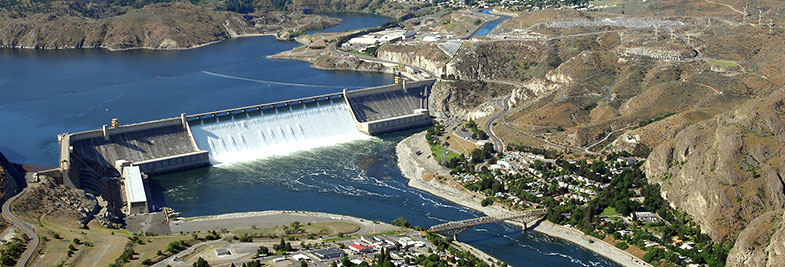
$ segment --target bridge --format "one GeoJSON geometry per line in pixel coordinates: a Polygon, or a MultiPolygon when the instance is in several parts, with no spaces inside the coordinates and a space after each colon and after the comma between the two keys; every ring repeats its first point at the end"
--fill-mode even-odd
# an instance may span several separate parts
{"type": "Polygon", "coordinates": [[[523,229],[526,230],[526,225],[541,220],[546,214],[546,209],[532,209],[534,210],[529,210],[519,213],[498,217],[486,216],[457,221],[454,221],[432,226],[429,229],[430,232],[436,232],[446,234],[451,234],[456,241],[457,239],[457,235],[469,228],[479,225],[491,223],[507,221],[509,220],[518,222],[524,225],[523,229]]]}

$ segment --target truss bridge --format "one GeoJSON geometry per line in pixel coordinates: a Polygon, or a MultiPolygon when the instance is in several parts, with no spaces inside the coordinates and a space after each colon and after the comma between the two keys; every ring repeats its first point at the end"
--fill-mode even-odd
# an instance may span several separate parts
{"type": "Polygon", "coordinates": [[[545,217],[546,213],[546,209],[533,209],[518,213],[498,217],[488,216],[480,217],[457,221],[453,221],[433,226],[429,228],[429,231],[449,235],[453,235],[453,238],[457,240],[457,235],[469,228],[479,225],[498,222],[509,221],[513,221],[521,223],[524,225],[524,232],[527,225],[538,221],[545,217]]]}

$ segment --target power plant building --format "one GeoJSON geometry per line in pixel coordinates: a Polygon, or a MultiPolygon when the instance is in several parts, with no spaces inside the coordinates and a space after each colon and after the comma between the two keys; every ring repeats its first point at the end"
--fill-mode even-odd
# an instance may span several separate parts
{"type": "Polygon", "coordinates": [[[124,184],[126,193],[126,200],[128,212],[130,214],[141,214],[149,212],[148,207],[147,198],[140,168],[137,166],[123,167],[124,184]]]}

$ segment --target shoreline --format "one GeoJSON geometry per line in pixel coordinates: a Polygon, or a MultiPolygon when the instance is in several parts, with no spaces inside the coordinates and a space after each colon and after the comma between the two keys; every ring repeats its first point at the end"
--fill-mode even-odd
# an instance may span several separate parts
{"type": "MultiPolygon", "coordinates": [[[[424,137],[425,132],[419,132],[401,141],[396,147],[396,153],[398,160],[398,165],[403,175],[409,180],[408,185],[416,189],[428,192],[436,196],[457,204],[480,212],[489,216],[497,216],[507,213],[506,209],[497,204],[485,207],[480,206],[481,197],[478,193],[468,191],[462,187],[458,188],[444,184],[445,182],[434,179],[427,181],[425,175],[431,173],[444,175],[445,170],[449,176],[449,170],[439,165],[433,159],[431,151],[424,137]],[[414,151],[418,150],[422,152],[418,157],[414,151]]],[[[541,220],[531,229],[540,233],[567,241],[577,245],[624,266],[652,266],[642,260],[603,241],[587,235],[575,229],[555,224],[546,220],[541,220]]],[[[514,225],[523,227],[524,225],[516,222],[506,221],[514,225]]]]}
{"type": "Polygon", "coordinates": [[[288,224],[294,221],[298,221],[302,223],[339,221],[356,225],[360,228],[356,231],[348,234],[367,234],[399,230],[404,229],[385,222],[372,220],[346,215],[322,212],[308,211],[282,210],[266,210],[262,211],[257,211],[230,213],[215,215],[191,217],[183,217],[172,220],[169,224],[172,233],[181,233],[202,232],[224,228],[229,229],[236,229],[257,226],[274,226],[284,224],[288,224]]]}

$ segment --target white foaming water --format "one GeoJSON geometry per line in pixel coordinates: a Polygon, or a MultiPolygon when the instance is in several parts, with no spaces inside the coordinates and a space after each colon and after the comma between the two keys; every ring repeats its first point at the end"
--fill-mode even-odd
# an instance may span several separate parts
{"type": "Polygon", "coordinates": [[[278,155],[285,155],[293,152],[306,150],[318,147],[329,146],[352,141],[371,138],[357,130],[348,106],[342,100],[319,101],[317,106],[307,107],[303,105],[295,108],[285,107],[278,108],[274,113],[242,118],[223,119],[219,122],[203,123],[197,122],[191,123],[190,127],[196,143],[200,149],[209,151],[211,163],[215,164],[240,162],[255,160],[278,155]]]}

